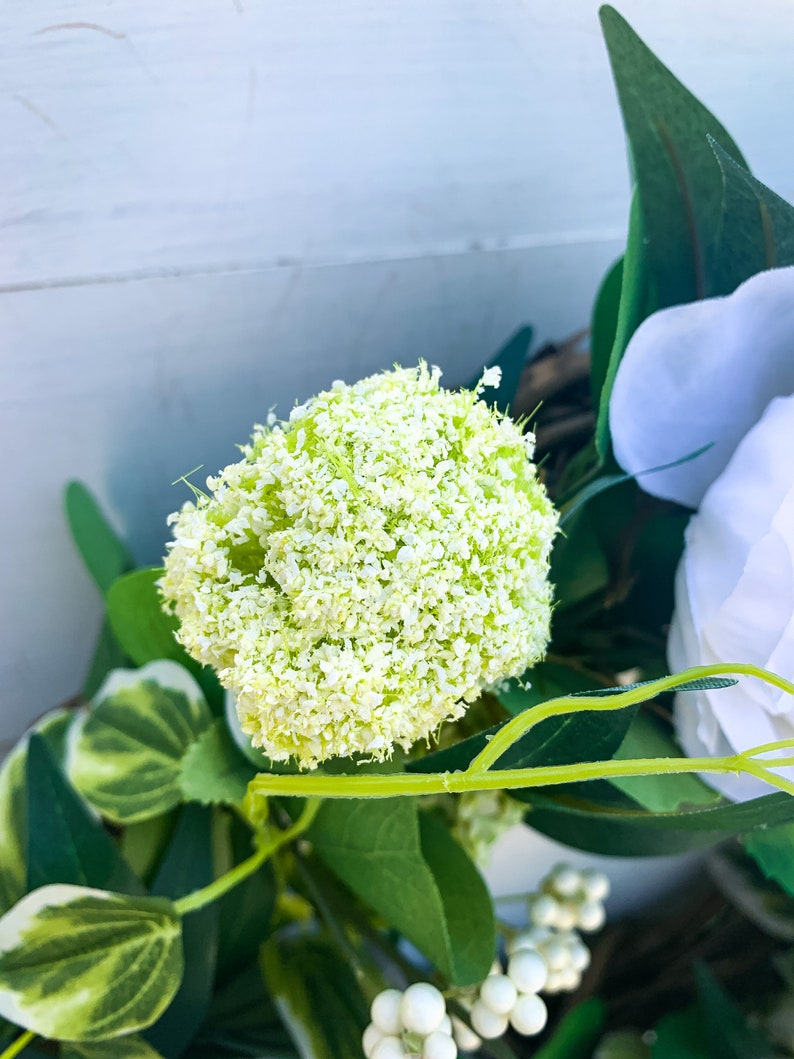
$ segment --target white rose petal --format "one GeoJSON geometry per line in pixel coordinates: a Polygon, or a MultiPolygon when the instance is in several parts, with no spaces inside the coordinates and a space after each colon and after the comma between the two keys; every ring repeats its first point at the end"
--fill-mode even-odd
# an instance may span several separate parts
{"type": "Polygon", "coordinates": [[[728,297],[703,300],[662,310],[649,317],[634,334],[620,364],[610,402],[610,426],[615,455],[622,468],[634,474],[674,462],[713,442],[713,447],[698,457],[671,469],[642,476],[641,487],[651,494],[697,508],[708,487],[726,467],[739,441],[760,417],[772,397],[794,393],[794,267],[766,271],[750,278],[728,297]]]}

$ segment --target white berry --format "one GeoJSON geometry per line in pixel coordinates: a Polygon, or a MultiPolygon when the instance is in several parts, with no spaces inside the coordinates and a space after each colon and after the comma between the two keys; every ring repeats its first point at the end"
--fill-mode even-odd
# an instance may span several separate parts
{"type": "Polygon", "coordinates": [[[569,931],[577,925],[579,906],[572,902],[567,901],[558,903],[555,915],[554,926],[561,931],[569,931]]]}
{"type": "Polygon", "coordinates": [[[559,988],[561,992],[571,992],[577,989],[581,982],[581,977],[579,972],[571,966],[567,966],[559,972],[559,988]]]}
{"type": "Polygon", "coordinates": [[[445,1014],[439,1027],[439,1031],[448,1035],[449,1036],[453,1036],[453,1030],[452,1021],[449,1015],[445,1014]]]}
{"type": "Polygon", "coordinates": [[[393,1036],[385,1036],[375,1046],[371,1054],[371,1059],[403,1059],[407,1054],[400,1039],[393,1036]]]}
{"type": "Polygon", "coordinates": [[[456,1059],[458,1051],[456,1044],[451,1035],[436,1030],[424,1039],[422,1051],[422,1059],[456,1059]]]}
{"type": "Polygon", "coordinates": [[[537,951],[527,949],[515,952],[508,965],[508,975],[519,993],[535,993],[540,991],[546,983],[548,972],[548,967],[545,959],[537,951]]]}
{"type": "Polygon", "coordinates": [[[526,1036],[538,1034],[545,1026],[548,1016],[546,1005],[538,995],[527,994],[519,997],[514,1007],[509,1020],[514,1029],[519,1033],[526,1036]]]}
{"type": "Polygon", "coordinates": [[[583,931],[592,932],[599,930],[604,925],[606,918],[604,906],[599,901],[586,901],[579,906],[578,913],[578,925],[583,931]]]}
{"type": "Polygon", "coordinates": [[[582,884],[581,873],[567,864],[560,864],[554,871],[551,877],[551,881],[554,891],[562,897],[572,897],[578,892],[582,884]]]}
{"type": "Polygon", "coordinates": [[[537,894],[529,901],[529,918],[536,926],[554,926],[556,920],[558,903],[555,898],[547,894],[537,894]]]}
{"type": "Polygon", "coordinates": [[[592,869],[588,869],[582,873],[582,889],[588,900],[595,901],[603,901],[608,897],[610,890],[610,882],[607,876],[602,872],[592,869]]]}
{"type": "Polygon", "coordinates": [[[591,955],[589,950],[586,945],[577,938],[575,938],[569,949],[571,965],[578,972],[582,972],[587,969],[591,961],[591,955]]]}
{"type": "Polygon", "coordinates": [[[372,1053],[376,1045],[382,1040],[384,1036],[374,1023],[370,1023],[365,1030],[362,1039],[362,1048],[367,1059],[370,1059],[372,1053]]]}
{"type": "Polygon", "coordinates": [[[391,988],[383,991],[376,996],[371,1005],[370,1013],[372,1022],[383,1036],[398,1036],[404,1028],[400,1016],[400,1007],[403,997],[402,991],[391,988]]]}
{"type": "Polygon", "coordinates": [[[403,995],[399,1010],[403,1026],[409,1031],[425,1037],[439,1028],[446,1013],[444,997],[431,983],[421,982],[410,986],[403,995]]]}
{"type": "Polygon", "coordinates": [[[471,1019],[472,1027],[479,1036],[485,1039],[494,1039],[503,1035],[508,1025],[508,1016],[496,1014],[479,1000],[474,1003],[471,1012],[471,1019]]]}
{"type": "Polygon", "coordinates": [[[482,984],[480,988],[479,999],[493,1012],[500,1015],[508,1015],[517,999],[518,991],[511,978],[504,974],[490,975],[482,984]]]}
{"type": "Polygon", "coordinates": [[[482,1043],[480,1037],[467,1025],[459,1017],[453,1016],[452,1021],[454,1036],[458,1046],[463,1052],[472,1052],[477,1050],[482,1043]]]}
{"type": "MultiPolygon", "coordinates": [[[[561,939],[552,939],[543,946],[542,954],[549,970],[553,972],[561,971],[568,966],[570,960],[568,947],[561,939]]],[[[522,989],[523,992],[534,992],[538,990],[522,989]]]]}

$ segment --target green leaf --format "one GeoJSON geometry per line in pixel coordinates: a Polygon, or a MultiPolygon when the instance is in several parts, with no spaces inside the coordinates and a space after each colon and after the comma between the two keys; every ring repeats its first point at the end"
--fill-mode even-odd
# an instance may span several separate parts
{"type": "Polygon", "coordinates": [[[591,370],[590,375],[592,404],[597,414],[611,353],[615,339],[621,295],[624,259],[622,255],[610,268],[606,274],[597,293],[591,321],[590,343],[591,370]]]}
{"type": "Polygon", "coordinates": [[[121,647],[113,632],[109,619],[105,616],[102,623],[92,658],[82,691],[83,698],[87,701],[91,701],[109,674],[113,670],[123,668],[130,668],[131,660],[121,647]]]}
{"type": "Polygon", "coordinates": [[[664,813],[652,813],[641,810],[607,808],[584,799],[554,798],[535,790],[510,792],[532,805],[526,820],[533,828],[567,845],[591,852],[623,856],[662,855],[715,844],[731,836],[794,821],[794,798],[780,791],[742,803],[728,803],[664,813]]]}
{"type": "Polygon", "coordinates": [[[744,1017],[724,992],[704,963],[695,961],[695,976],[709,1044],[709,1053],[712,1059],[773,1059],[774,1051],[768,1042],[756,1031],[749,1027],[744,1017]]]}
{"type": "MultiPolygon", "coordinates": [[[[269,934],[276,900],[276,889],[272,863],[268,860],[261,868],[221,898],[217,905],[220,918],[218,964],[220,972],[225,976],[230,969],[238,969],[254,958],[261,944],[269,934]]],[[[254,852],[252,831],[236,816],[225,813],[221,823],[228,826],[228,837],[232,863],[238,864],[254,852]]]]}
{"type": "Polygon", "coordinates": [[[368,1008],[348,963],[328,944],[313,938],[282,940],[273,938],[264,945],[262,951],[262,968],[265,981],[301,1059],[362,1059],[361,1037],[369,1019],[368,1008]]]}
{"type": "Polygon", "coordinates": [[[593,1055],[593,1059],[651,1059],[651,1047],[643,1041],[643,1034],[635,1030],[625,1029],[610,1032],[599,1042],[597,1050],[593,1055]]]}
{"type": "Polygon", "coordinates": [[[192,1043],[188,1053],[189,1059],[258,1059],[263,1056],[269,1059],[295,1059],[297,1054],[269,996],[265,990],[262,974],[257,963],[252,963],[233,977],[223,974],[215,993],[207,1019],[198,1036],[192,1043]]]}
{"type": "MultiPolygon", "coordinates": [[[[503,371],[499,389],[486,388],[480,396],[484,400],[494,404],[502,413],[507,414],[515,398],[523,370],[533,338],[533,328],[525,325],[515,332],[488,363],[487,367],[498,366],[503,371]]],[[[467,389],[474,389],[482,375],[480,371],[467,385],[467,389]]]]}
{"type": "Polygon", "coordinates": [[[744,836],[743,843],[745,848],[767,878],[776,881],[789,895],[794,896],[794,823],[783,826],[752,832],[744,836]]]}
{"type": "Polygon", "coordinates": [[[673,1013],[662,1018],[655,1028],[656,1038],[651,1051],[652,1059],[710,1059],[711,1054],[709,1044],[709,1040],[701,1014],[696,1005],[684,1011],[673,1013]]]}
{"type": "Polygon", "coordinates": [[[248,763],[231,738],[224,720],[219,718],[212,723],[188,749],[181,761],[179,784],[185,800],[193,800],[205,805],[216,804],[238,805],[245,796],[248,783],[256,774],[256,770],[248,763]]]}
{"type": "Polygon", "coordinates": [[[715,254],[713,289],[715,295],[727,295],[748,278],[765,269],[794,265],[794,207],[757,180],[714,140],[710,139],[710,144],[720,167],[723,183],[722,211],[715,254]]]}
{"type": "Polygon", "coordinates": [[[107,892],[68,885],[50,885],[34,891],[17,903],[0,921],[0,1016],[49,1039],[77,1041],[100,1040],[135,1032],[153,1023],[169,1004],[178,987],[182,972],[180,919],[169,901],[161,898],[129,898],[107,892]]]}
{"type": "Polygon", "coordinates": [[[595,437],[596,449],[601,460],[605,460],[609,450],[609,401],[619,365],[631,337],[639,325],[651,312],[654,304],[648,261],[646,234],[639,192],[635,187],[630,206],[627,244],[621,272],[621,287],[614,339],[604,374],[604,378],[597,404],[598,408],[595,437]]]}
{"type": "Polygon", "coordinates": [[[690,93],[652,52],[613,8],[606,6],[599,12],[625,124],[644,217],[647,257],[661,307],[692,301],[713,294],[712,266],[722,201],[722,182],[720,170],[706,137],[711,136],[733,157],[745,164],[737,146],[714,116],[690,93]]]}
{"type": "Polygon", "coordinates": [[[160,1053],[156,1051],[145,1042],[143,1038],[136,1034],[105,1041],[79,1043],[65,1043],[61,1048],[60,1055],[62,1059],[163,1059],[160,1053]]]}
{"type": "Polygon", "coordinates": [[[125,575],[114,582],[107,595],[108,616],[114,633],[120,645],[138,666],[143,666],[150,662],[165,659],[177,662],[194,675],[211,705],[219,710],[223,708],[223,692],[214,672],[194,661],[174,637],[179,624],[175,616],[164,611],[156,583],[162,574],[162,568],[144,568],[125,575]]]}
{"type": "Polygon", "coordinates": [[[779,886],[765,879],[761,871],[743,851],[738,843],[726,843],[713,851],[708,858],[709,875],[733,906],[739,909],[745,917],[757,926],[767,935],[791,943],[794,939],[794,904],[779,886]]]}
{"type": "MultiPolygon", "coordinates": [[[[211,904],[184,916],[182,922],[184,972],[180,986],[167,1010],[145,1033],[146,1041],[172,1059],[182,1055],[204,1020],[211,1001],[216,970],[219,939],[219,912],[216,904],[211,904]]],[[[211,811],[198,805],[183,806],[172,840],[152,886],[152,894],[177,899],[209,884],[215,877],[213,857],[213,820],[211,811]]]]}
{"type": "Polygon", "coordinates": [[[163,813],[180,803],[183,797],[180,784],[182,759],[191,746],[212,723],[212,717],[198,685],[182,667],[172,662],[163,661],[150,664],[139,671],[116,671],[106,682],[85,722],[76,745],[70,777],[84,796],[107,818],[119,823],[132,823],[163,813]]]}
{"type": "Polygon", "coordinates": [[[534,1059],[591,1059],[595,1047],[603,1030],[605,1018],[605,1005],[598,997],[592,997],[579,1003],[560,1021],[549,1041],[534,1053],[534,1059]]]}
{"type": "Polygon", "coordinates": [[[51,883],[66,883],[139,894],[144,888],[123,859],[112,839],[71,786],[55,760],[42,735],[35,733],[30,736],[26,763],[27,815],[27,890],[36,889],[51,883]]]}
{"type": "Polygon", "coordinates": [[[467,925],[458,896],[453,893],[448,869],[439,863],[439,854],[431,848],[435,824],[424,821],[421,830],[415,800],[397,798],[374,801],[328,801],[323,805],[308,835],[319,857],[351,889],[418,948],[455,985],[470,985],[486,976],[493,957],[493,925],[484,911],[482,881],[466,855],[443,839],[441,848],[457,872],[460,891],[475,902],[467,925]]]}
{"type": "Polygon", "coordinates": [[[65,493],[65,506],[68,523],[75,544],[87,568],[103,595],[107,593],[113,582],[134,565],[128,550],[106,519],[94,497],[84,485],[77,481],[72,481],[67,487],[65,493]]]}

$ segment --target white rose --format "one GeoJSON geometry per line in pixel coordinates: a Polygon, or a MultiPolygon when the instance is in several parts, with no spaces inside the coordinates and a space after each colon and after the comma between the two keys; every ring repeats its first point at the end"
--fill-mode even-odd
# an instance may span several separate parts
{"type": "MultiPolygon", "coordinates": [[[[673,671],[699,664],[749,662],[794,678],[794,395],[794,317],[794,267],[756,274],[730,296],[679,306],[654,314],[635,332],[620,366],[610,404],[610,422],[616,458],[633,474],[676,460],[712,442],[710,451],[675,468],[641,477],[642,488],[655,495],[700,508],[688,526],[684,553],[676,575],[675,608],[668,644],[668,660],[673,671]]],[[[676,725],[683,748],[690,756],[724,755],[776,740],[794,738],[794,698],[756,680],[744,679],[734,688],[676,696],[676,725]]],[[[769,786],[750,776],[704,776],[726,795],[740,801],[769,792],[769,786]]]]}

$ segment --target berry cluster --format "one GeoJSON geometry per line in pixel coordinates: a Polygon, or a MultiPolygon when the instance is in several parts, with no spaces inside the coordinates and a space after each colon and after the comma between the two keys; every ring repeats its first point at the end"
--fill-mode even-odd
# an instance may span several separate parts
{"type": "Polygon", "coordinates": [[[371,1007],[371,1022],[364,1032],[362,1045],[366,1059],[403,1059],[410,1056],[419,1059],[457,1059],[458,1049],[453,1034],[452,1021],[447,1013],[443,994],[430,983],[420,982],[410,986],[403,992],[396,989],[387,989],[376,996],[371,1007]]]}
{"type": "MultiPolygon", "coordinates": [[[[510,1024],[519,1034],[530,1036],[541,1032],[547,1021],[547,1008],[539,994],[546,984],[548,973],[546,962],[540,952],[529,949],[519,949],[510,956],[505,974],[499,963],[495,964],[491,973],[480,986],[478,996],[471,1008],[470,1017],[472,1028],[481,1038],[492,1039],[500,1037],[510,1024]]],[[[472,1039],[469,1048],[477,1047],[472,1039]]]]}

